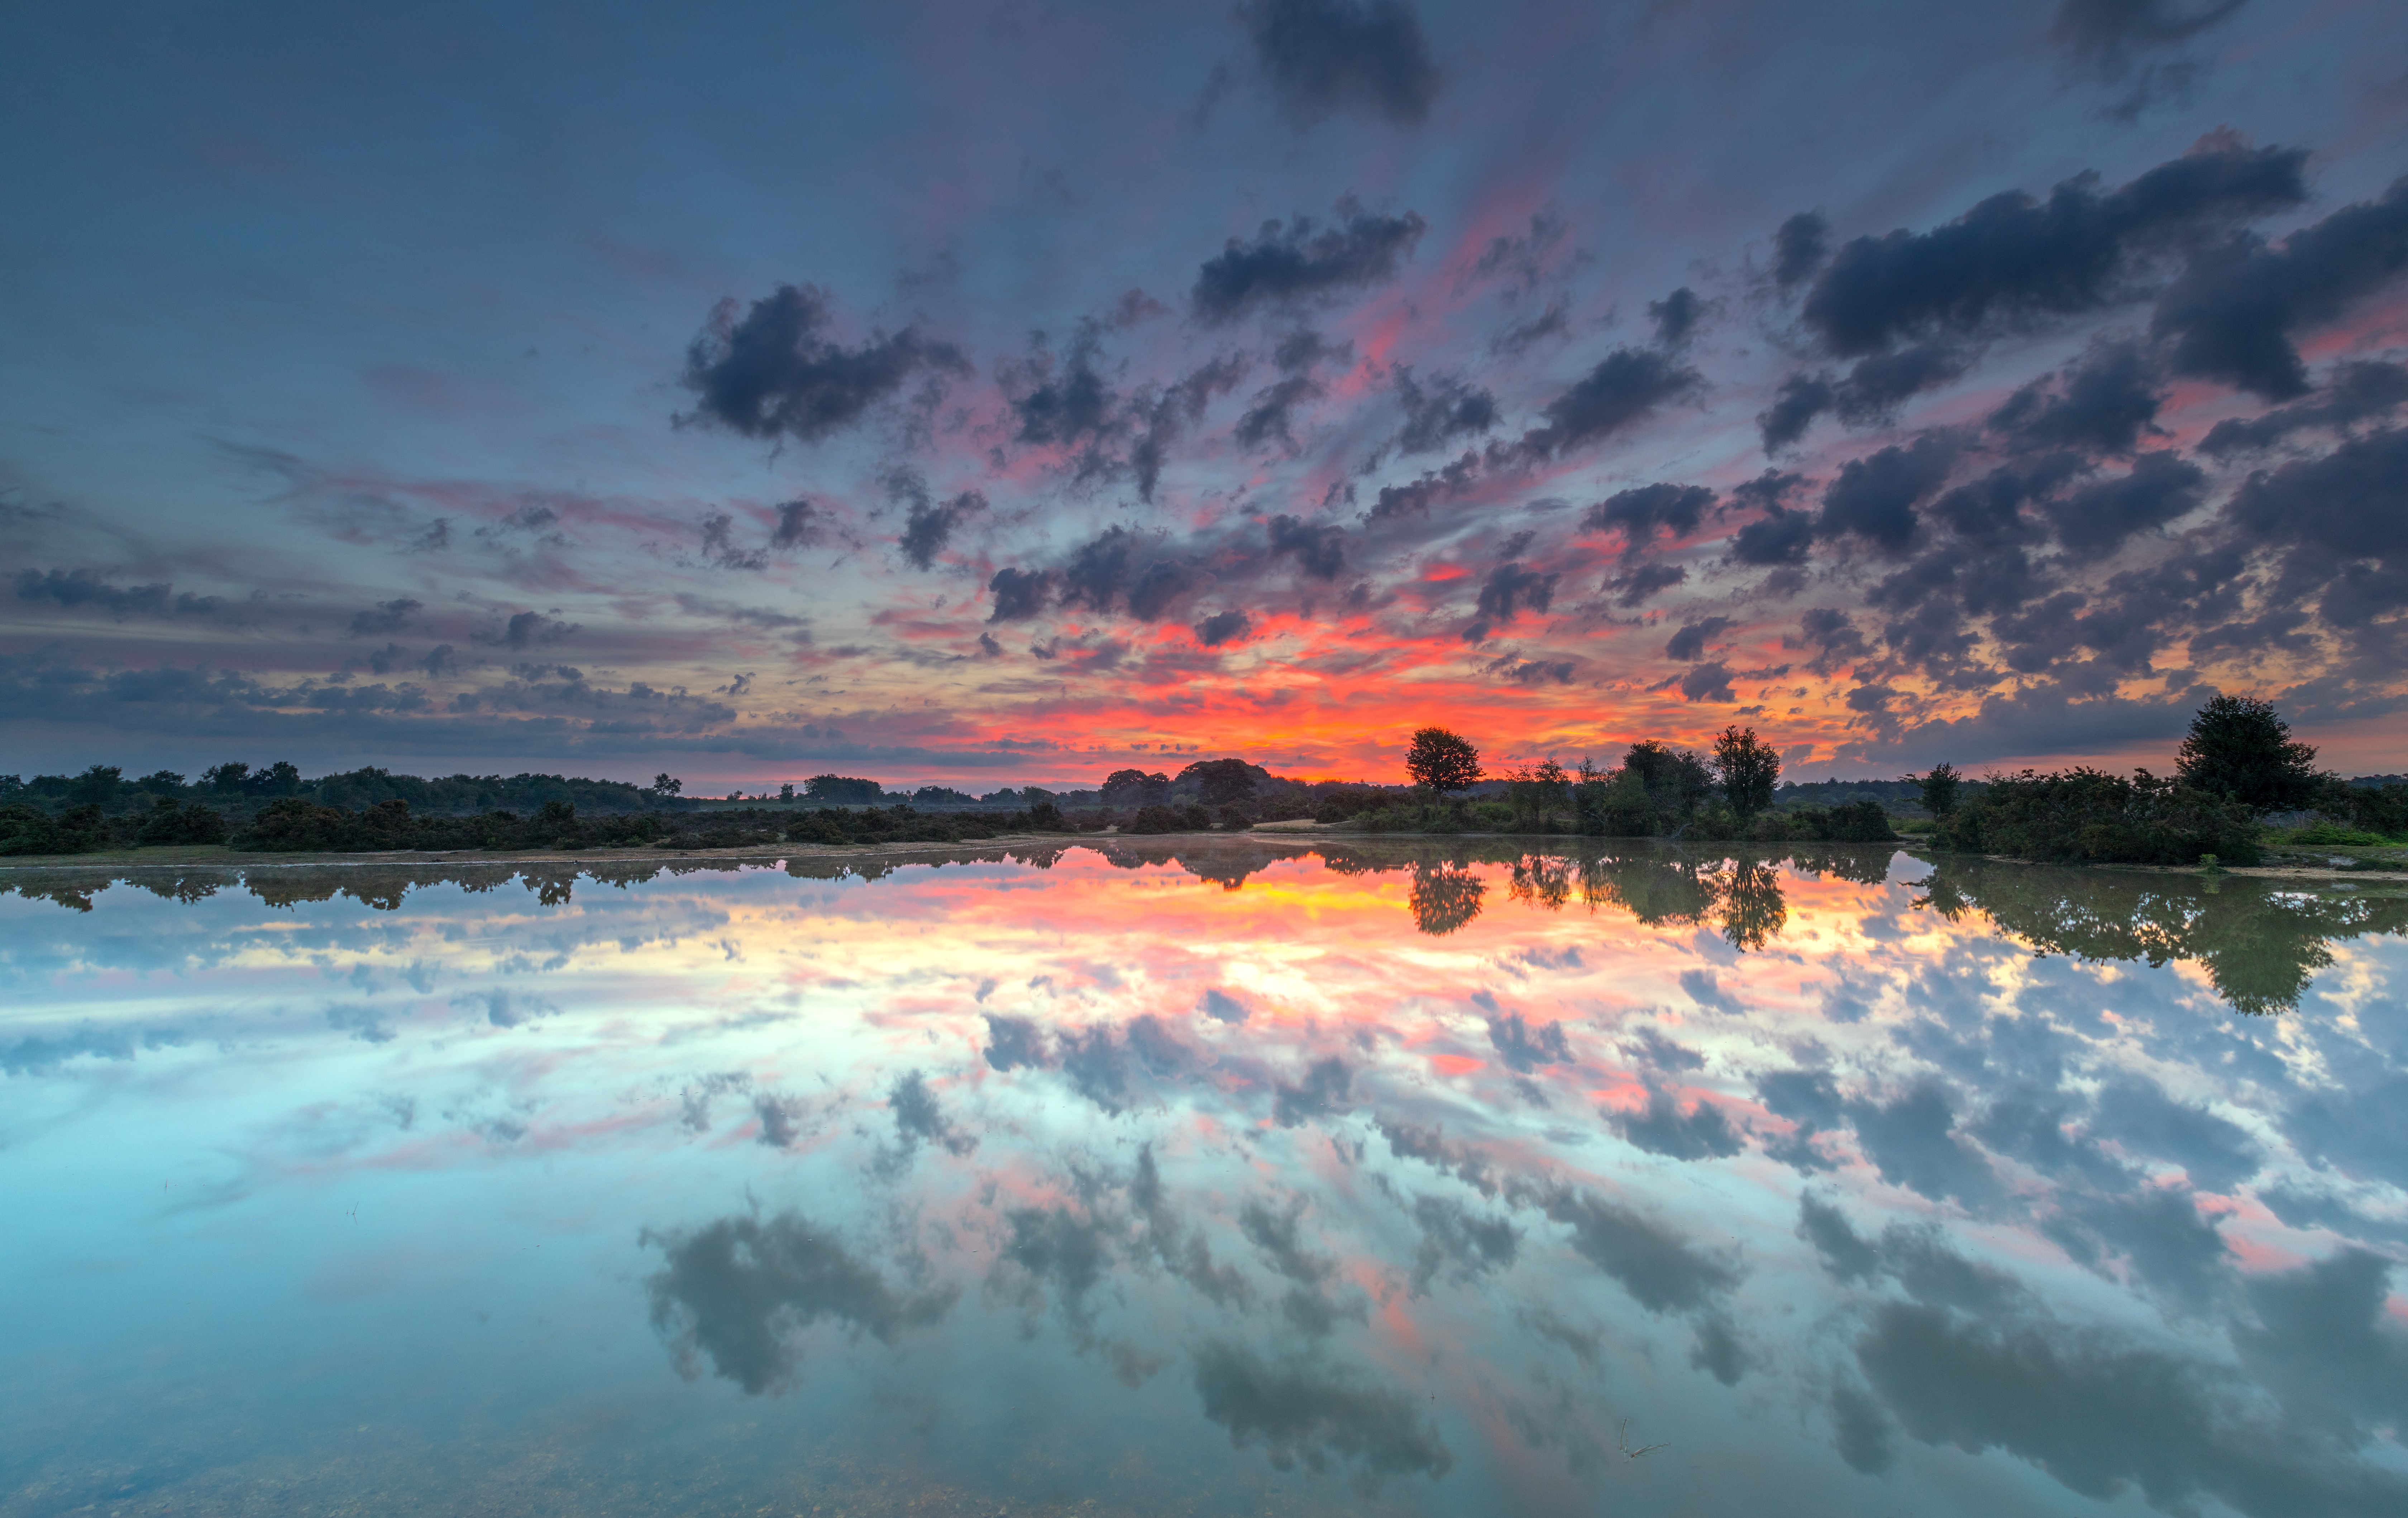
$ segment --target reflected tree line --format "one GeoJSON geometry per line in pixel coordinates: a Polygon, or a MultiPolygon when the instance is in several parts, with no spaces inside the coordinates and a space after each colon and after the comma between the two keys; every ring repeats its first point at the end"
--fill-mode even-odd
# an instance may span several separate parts
{"type": "Polygon", "coordinates": [[[1916,902],[1956,922],[1979,914],[2008,936],[2041,951],[2092,961],[2193,962],[2203,967],[2220,998],[2240,1012],[2259,1015],[2292,1010],[2316,972],[2333,964],[2332,943],[2408,931],[2408,895],[2382,887],[2345,894],[2302,892],[2263,881],[2127,873],[1978,862],[1946,863],[1924,883],[1926,895],[1916,902]]]}
{"type": "MultiPolygon", "coordinates": [[[[1706,927],[1741,951],[1760,951],[1780,938],[1787,918],[1781,869],[1875,886],[1888,878],[1889,850],[1738,854],[1648,844],[1619,851],[1529,852],[1504,840],[1431,838],[1341,844],[1244,838],[1158,844],[1115,838],[973,850],[787,859],[782,871],[795,879],[878,881],[907,867],[984,862],[1050,868],[1074,849],[1086,849],[1120,869],[1174,866],[1232,891],[1274,863],[1317,856],[1336,874],[1409,874],[1407,906],[1418,932],[1441,938],[1466,928],[1490,906],[1491,883],[1482,866],[1505,866],[1504,899],[1529,909],[1612,909],[1650,927],[1706,927]]],[[[2316,973],[2333,963],[2333,942],[2408,931],[2408,895],[2375,886],[2348,894],[2305,893],[2254,880],[2100,872],[2068,867],[1948,859],[1936,867],[1916,904],[1956,923],[1977,916],[2034,950],[2093,961],[2193,962],[2203,967],[2219,996],[2237,1010],[2257,1015],[2292,1010],[2316,973]]],[[[409,892],[446,883],[478,894],[518,883],[546,906],[568,905],[580,881],[623,889],[666,877],[763,868],[733,859],[476,865],[34,870],[0,890],[88,912],[97,893],[121,882],[187,904],[236,889],[278,908],[350,898],[376,910],[397,910],[409,892]]]]}

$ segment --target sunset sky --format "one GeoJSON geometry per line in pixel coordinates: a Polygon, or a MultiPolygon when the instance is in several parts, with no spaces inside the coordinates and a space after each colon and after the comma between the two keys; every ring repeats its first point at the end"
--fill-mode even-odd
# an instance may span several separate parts
{"type": "Polygon", "coordinates": [[[1234,6],[11,7],[0,56],[0,771],[264,763],[771,783],[832,769],[901,783],[1061,784],[1235,752],[1283,773],[1395,780],[1408,732],[1440,721],[1506,764],[1754,724],[1803,779],[2076,761],[2166,767],[2186,717],[2213,691],[2269,696],[2344,774],[2408,769],[2408,10],[2376,4],[2086,0],[1987,6],[1406,5],[1398,0],[1254,0],[1234,6]]]}

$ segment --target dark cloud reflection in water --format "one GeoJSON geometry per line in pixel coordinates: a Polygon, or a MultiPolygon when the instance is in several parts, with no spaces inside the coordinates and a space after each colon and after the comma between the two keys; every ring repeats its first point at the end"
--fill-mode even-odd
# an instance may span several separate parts
{"type": "Polygon", "coordinates": [[[771,866],[30,876],[1,902],[0,1177],[22,1204],[7,1282],[23,1310],[0,1410],[26,1430],[3,1511],[52,1511],[135,1486],[199,1506],[292,1470],[390,1506],[451,1502],[538,1461],[580,1506],[951,1503],[962,1507],[1555,1512],[1600,1502],[1698,1511],[2084,1511],[2104,1499],[2252,1513],[2401,1512],[2408,1358],[2401,982],[2408,896],[2395,888],[1920,862],[1882,852],[1741,857],[1698,850],[1306,840],[800,860],[771,866]]]}

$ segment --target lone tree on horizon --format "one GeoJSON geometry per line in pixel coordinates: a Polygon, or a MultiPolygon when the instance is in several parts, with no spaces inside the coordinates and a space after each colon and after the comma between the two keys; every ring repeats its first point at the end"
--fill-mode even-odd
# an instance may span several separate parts
{"type": "Polygon", "coordinates": [[[1781,767],[1779,754],[1769,745],[1761,741],[1751,727],[1743,729],[1732,724],[1717,737],[1713,746],[1714,763],[1729,806],[1744,820],[1770,806],[1781,767]]]}
{"type": "Polygon", "coordinates": [[[2195,715],[2177,754],[2176,768],[2180,780],[2200,791],[2232,796],[2258,810],[2283,809],[2310,804],[2323,779],[2315,768],[2315,748],[2291,739],[2289,728],[2268,701],[2219,695],[2211,698],[2195,715]]]}
{"type": "Polygon", "coordinates": [[[1405,761],[1406,768],[1415,782],[1439,794],[1442,797],[1452,792],[1468,790],[1484,778],[1477,749],[1465,738],[1443,727],[1426,726],[1413,733],[1405,761]]]}

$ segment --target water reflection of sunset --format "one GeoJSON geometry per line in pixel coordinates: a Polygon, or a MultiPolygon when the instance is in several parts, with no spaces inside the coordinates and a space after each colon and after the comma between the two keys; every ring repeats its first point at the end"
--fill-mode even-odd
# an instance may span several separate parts
{"type": "Polygon", "coordinates": [[[7,901],[5,1176],[27,1209],[11,1280],[38,1326],[11,1358],[9,1413],[51,1427],[61,1456],[27,1491],[83,1491],[125,1462],[101,1433],[136,1410],[181,1452],[141,1481],[210,1501],[375,1429],[374,1482],[412,1502],[538,1461],[607,1497],[708,1447],[729,1500],[1072,1502],[1238,1511],[1280,1503],[1444,1511],[1552,1511],[1606,1495],[1710,1512],[1942,1500],[2047,1507],[2119,1482],[2261,1512],[2260,1482],[2386,1494],[2396,1449],[2269,1423],[2268,1405],[2376,1418],[2402,1335],[2378,1253],[2401,1226],[2396,1153],[2374,1139],[2401,1057],[2398,898],[2077,872],[1922,865],[1908,858],[1236,841],[733,868],[597,864],[585,872],[301,870],[168,881],[45,880],[7,901]],[[2342,1324],[2367,1379],[2311,1389],[2269,1325],[2342,1324]],[[2043,1386],[2075,1417],[1981,1400],[2009,1372],[2043,1386]],[[410,1453],[466,1440],[497,1465],[431,1475],[410,1453]],[[475,1396],[429,1400],[424,1378],[466,1372],[475,1396]],[[159,1398],[165,1383],[208,1386],[214,1412],[159,1398]]]}

